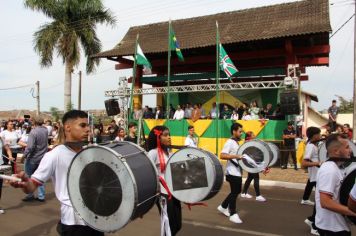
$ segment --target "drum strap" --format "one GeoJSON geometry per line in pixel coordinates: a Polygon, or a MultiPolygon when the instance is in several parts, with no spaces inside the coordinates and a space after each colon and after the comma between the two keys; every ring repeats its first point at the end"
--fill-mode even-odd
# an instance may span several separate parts
{"type": "MultiPolygon", "coordinates": [[[[240,169],[241,172],[242,170],[242,169],[240,165],[236,162],[233,160],[231,159],[229,160],[235,167],[240,169]]],[[[241,140],[239,138],[235,138],[231,137],[231,139],[235,141],[237,143],[241,140]]]]}
{"type": "Polygon", "coordinates": [[[160,169],[162,173],[164,173],[166,166],[163,150],[161,146],[160,140],[160,136],[162,133],[162,131],[160,130],[154,129],[154,134],[156,135],[157,141],[157,151],[160,164],[160,169]]]}

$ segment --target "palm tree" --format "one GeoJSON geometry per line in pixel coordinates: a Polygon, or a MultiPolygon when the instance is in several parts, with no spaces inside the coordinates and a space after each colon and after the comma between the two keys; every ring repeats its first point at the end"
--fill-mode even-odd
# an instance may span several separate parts
{"type": "Polygon", "coordinates": [[[34,33],[34,49],[40,57],[40,65],[43,67],[49,67],[52,65],[53,53],[56,50],[58,56],[62,58],[65,69],[64,96],[64,109],[67,110],[71,103],[71,74],[75,66],[79,64],[82,51],[87,58],[86,67],[87,74],[95,71],[95,66],[99,66],[99,59],[89,56],[101,52],[101,43],[96,34],[96,24],[105,24],[114,26],[116,22],[114,15],[109,10],[104,8],[101,0],[25,0],[25,6],[35,11],[41,12],[45,15],[53,20],[52,22],[42,25],[37,32],[34,33]]]}

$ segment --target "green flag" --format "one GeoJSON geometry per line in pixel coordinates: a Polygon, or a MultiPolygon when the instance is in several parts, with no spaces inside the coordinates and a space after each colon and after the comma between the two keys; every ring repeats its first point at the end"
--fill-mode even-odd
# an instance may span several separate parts
{"type": "Polygon", "coordinates": [[[170,33],[170,46],[171,50],[175,50],[176,53],[179,61],[184,61],[184,58],[181,51],[180,46],[176,38],[175,34],[173,30],[173,28],[171,28],[170,33]]]}
{"type": "Polygon", "coordinates": [[[143,65],[143,66],[151,69],[152,67],[150,63],[143,53],[143,52],[140,46],[139,45],[138,43],[137,45],[136,62],[139,65],[143,65]]]}
{"type": "Polygon", "coordinates": [[[220,42],[219,48],[220,66],[220,70],[224,71],[228,78],[230,79],[234,74],[238,72],[238,70],[234,65],[232,61],[227,54],[223,47],[221,43],[220,42]]]}

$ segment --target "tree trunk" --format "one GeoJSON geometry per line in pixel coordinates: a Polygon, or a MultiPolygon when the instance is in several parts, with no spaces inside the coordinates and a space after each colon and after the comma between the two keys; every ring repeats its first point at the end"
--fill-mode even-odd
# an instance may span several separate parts
{"type": "Polygon", "coordinates": [[[66,112],[70,110],[72,106],[71,99],[71,83],[72,83],[71,79],[71,75],[73,67],[67,60],[65,63],[65,73],[64,90],[64,112],[66,112]]]}

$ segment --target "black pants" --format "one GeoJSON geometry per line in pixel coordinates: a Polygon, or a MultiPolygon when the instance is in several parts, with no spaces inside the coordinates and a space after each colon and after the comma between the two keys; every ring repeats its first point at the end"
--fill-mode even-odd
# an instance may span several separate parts
{"type": "Polygon", "coordinates": [[[287,167],[289,156],[290,153],[293,161],[294,167],[296,169],[297,169],[296,154],[295,148],[293,147],[285,147],[285,149],[286,150],[282,151],[282,157],[281,166],[283,167],[287,167]]]}
{"type": "Polygon", "coordinates": [[[256,196],[260,196],[259,181],[259,173],[248,173],[248,176],[245,182],[244,187],[242,193],[246,194],[250,185],[251,181],[254,180],[254,187],[256,195],[256,196]]]}
{"type": "Polygon", "coordinates": [[[319,229],[318,228],[319,235],[322,236],[351,236],[351,232],[349,231],[343,231],[335,232],[319,229]]]}
{"type": "Polygon", "coordinates": [[[228,181],[230,185],[231,192],[229,194],[222,203],[221,206],[224,208],[229,208],[229,211],[231,216],[236,213],[236,201],[239,193],[240,194],[241,193],[242,181],[242,177],[238,176],[226,175],[226,181],[228,181]]]}
{"type": "Polygon", "coordinates": [[[104,233],[91,228],[89,226],[79,225],[65,225],[60,222],[59,222],[57,226],[57,229],[58,233],[62,236],[84,236],[82,235],[89,236],[104,236],[104,233]]]}
{"type": "Polygon", "coordinates": [[[308,200],[310,197],[312,191],[315,186],[316,188],[316,182],[310,182],[310,181],[308,178],[307,184],[306,184],[304,192],[303,197],[302,199],[304,200],[308,200]]]}
{"type": "MultiPolygon", "coordinates": [[[[180,201],[173,197],[169,201],[167,195],[162,194],[162,196],[166,198],[167,204],[167,210],[169,221],[169,223],[171,231],[171,235],[173,236],[177,234],[182,227],[182,214],[181,205],[180,201]]],[[[161,213],[161,209],[159,204],[157,201],[157,205],[160,213],[161,213]]]]}
{"type": "Polygon", "coordinates": [[[337,127],[337,122],[335,121],[331,121],[330,119],[329,123],[330,129],[331,132],[335,132],[337,127]]]}
{"type": "MultiPolygon", "coordinates": [[[[15,173],[15,164],[14,162],[16,162],[17,156],[17,152],[12,152],[12,157],[15,159],[13,160],[15,161],[10,163],[12,168],[12,173],[15,173]]],[[[4,164],[7,165],[9,164],[9,160],[7,158],[3,157],[4,164]]],[[[9,155],[5,154],[6,157],[9,157],[7,156],[9,155]]]]}

